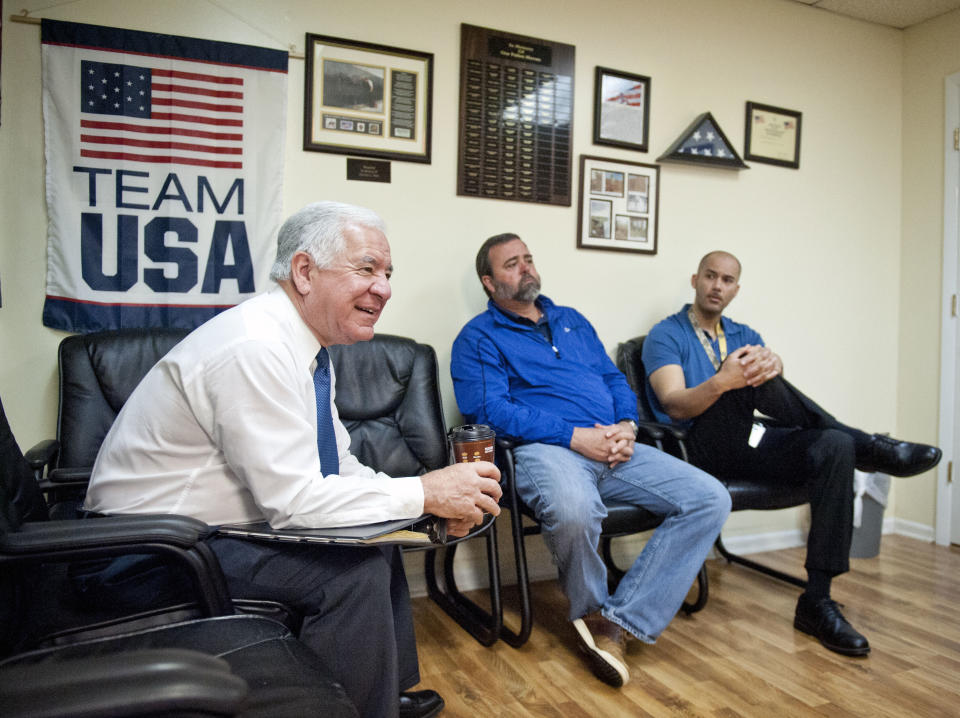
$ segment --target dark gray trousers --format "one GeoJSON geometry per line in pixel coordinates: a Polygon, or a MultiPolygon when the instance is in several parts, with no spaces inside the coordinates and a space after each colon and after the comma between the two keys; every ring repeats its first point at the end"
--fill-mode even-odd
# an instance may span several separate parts
{"type": "Polygon", "coordinates": [[[389,718],[398,714],[398,693],[419,683],[419,672],[410,600],[400,552],[396,547],[353,547],[254,541],[214,536],[208,542],[222,564],[231,597],[264,599],[282,602],[304,616],[299,638],[320,656],[365,718],[389,718]]]}
{"type": "Polygon", "coordinates": [[[739,476],[772,483],[806,482],[811,508],[811,522],[807,547],[806,568],[836,575],[847,571],[853,519],[853,476],[857,450],[869,443],[870,435],[841,423],[781,377],[777,377],[756,388],[748,387],[727,392],[695,421],[689,432],[688,445],[691,463],[721,479],[730,479],[739,476]],[[756,409],[784,426],[768,428],[756,449],[747,445],[756,409]]]}

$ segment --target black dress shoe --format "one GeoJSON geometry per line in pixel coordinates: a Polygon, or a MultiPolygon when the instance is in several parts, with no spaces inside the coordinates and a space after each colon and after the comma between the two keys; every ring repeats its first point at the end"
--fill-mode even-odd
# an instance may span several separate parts
{"type": "Polygon", "coordinates": [[[429,718],[438,714],[442,711],[445,705],[443,699],[435,690],[423,690],[419,691],[401,692],[399,700],[399,718],[429,718]]]}
{"type": "Polygon", "coordinates": [[[939,448],[928,445],[903,441],[884,435],[874,434],[869,445],[857,452],[856,469],[867,472],[879,472],[899,477],[913,476],[933,468],[939,463],[942,453],[939,448]]]}
{"type": "Polygon", "coordinates": [[[847,656],[862,656],[868,654],[870,649],[867,639],[853,628],[843,616],[837,603],[828,597],[813,600],[805,593],[799,597],[796,609],[794,625],[796,629],[815,637],[828,649],[847,656]]]}

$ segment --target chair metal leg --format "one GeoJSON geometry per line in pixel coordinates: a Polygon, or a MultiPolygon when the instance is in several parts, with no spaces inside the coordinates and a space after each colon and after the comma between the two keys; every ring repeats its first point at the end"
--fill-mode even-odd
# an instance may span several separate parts
{"type": "Polygon", "coordinates": [[[692,603],[685,601],[681,608],[686,614],[690,615],[703,609],[708,601],[709,593],[709,585],[706,564],[704,563],[701,567],[697,577],[698,591],[697,600],[692,603]]]}
{"type": "Polygon", "coordinates": [[[485,531],[485,536],[491,610],[487,611],[466,596],[458,589],[454,572],[454,563],[458,544],[454,543],[443,549],[444,555],[443,565],[444,589],[439,586],[436,573],[437,549],[427,551],[425,558],[425,579],[429,597],[443,610],[482,645],[489,646],[496,642],[500,636],[502,623],[502,602],[500,591],[499,565],[496,532],[496,522],[492,521],[485,531]]]}
{"type": "Polygon", "coordinates": [[[527,533],[523,525],[523,517],[520,508],[520,501],[514,484],[515,470],[512,450],[498,441],[496,461],[504,476],[502,503],[509,512],[520,606],[520,629],[516,632],[506,626],[501,619],[500,638],[513,648],[519,648],[527,642],[532,630],[532,610],[528,570],[525,546],[525,537],[527,533]]]}
{"type": "Polygon", "coordinates": [[[531,632],[533,620],[528,571],[524,540],[525,532],[522,523],[522,516],[517,506],[513,505],[509,508],[511,516],[511,524],[517,580],[520,602],[520,615],[521,621],[519,631],[515,632],[501,622],[500,638],[513,648],[519,648],[528,641],[531,632]]]}
{"type": "Polygon", "coordinates": [[[722,537],[718,535],[715,543],[715,547],[722,557],[729,562],[739,564],[785,582],[789,583],[802,588],[807,588],[807,583],[805,580],[770,567],[763,565],[752,560],[729,552],[724,545],[722,541],[722,537]]]}
{"type": "Polygon", "coordinates": [[[611,594],[614,592],[625,574],[625,572],[616,565],[613,559],[611,550],[613,537],[607,536],[600,536],[600,544],[601,554],[607,568],[608,578],[608,588],[611,594]]]}

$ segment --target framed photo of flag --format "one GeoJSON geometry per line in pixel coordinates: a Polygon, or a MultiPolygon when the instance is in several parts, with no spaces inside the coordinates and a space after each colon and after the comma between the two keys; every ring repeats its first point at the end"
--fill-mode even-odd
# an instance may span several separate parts
{"type": "Polygon", "coordinates": [[[431,163],[431,121],[434,54],[314,34],[306,33],[305,101],[303,150],[307,150],[385,159],[431,163]]]}
{"type": "Polygon", "coordinates": [[[649,77],[597,66],[595,78],[594,128],[594,143],[648,152],[651,81],[649,77]]]}
{"type": "Polygon", "coordinates": [[[744,159],[795,169],[799,169],[802,112],[796,111],[748,101],[746,107],[744,159]]]}

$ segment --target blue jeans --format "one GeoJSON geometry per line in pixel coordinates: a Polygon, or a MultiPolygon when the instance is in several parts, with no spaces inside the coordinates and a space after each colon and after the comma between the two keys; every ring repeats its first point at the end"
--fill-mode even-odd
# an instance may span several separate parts
{"type": "Polygon", "coordinates": [[[519,446],[514,451],[518,495],[534,512],[542,526],[545,541],[558,568],[561,587],[570,603],[570,620],[598,611],[644,642],[653,643],[676,614],[729,513],[732,501],[725,487],[711,475],[650,446],[637,443],[631,460],[612,468],[563,447],[536,443],[519,446]],[[602,521],[607,514],[601,499],[613,499],[638,505],[664,518],[611,597],[608,592],[606,566],[597,551],[602,521]]]}

